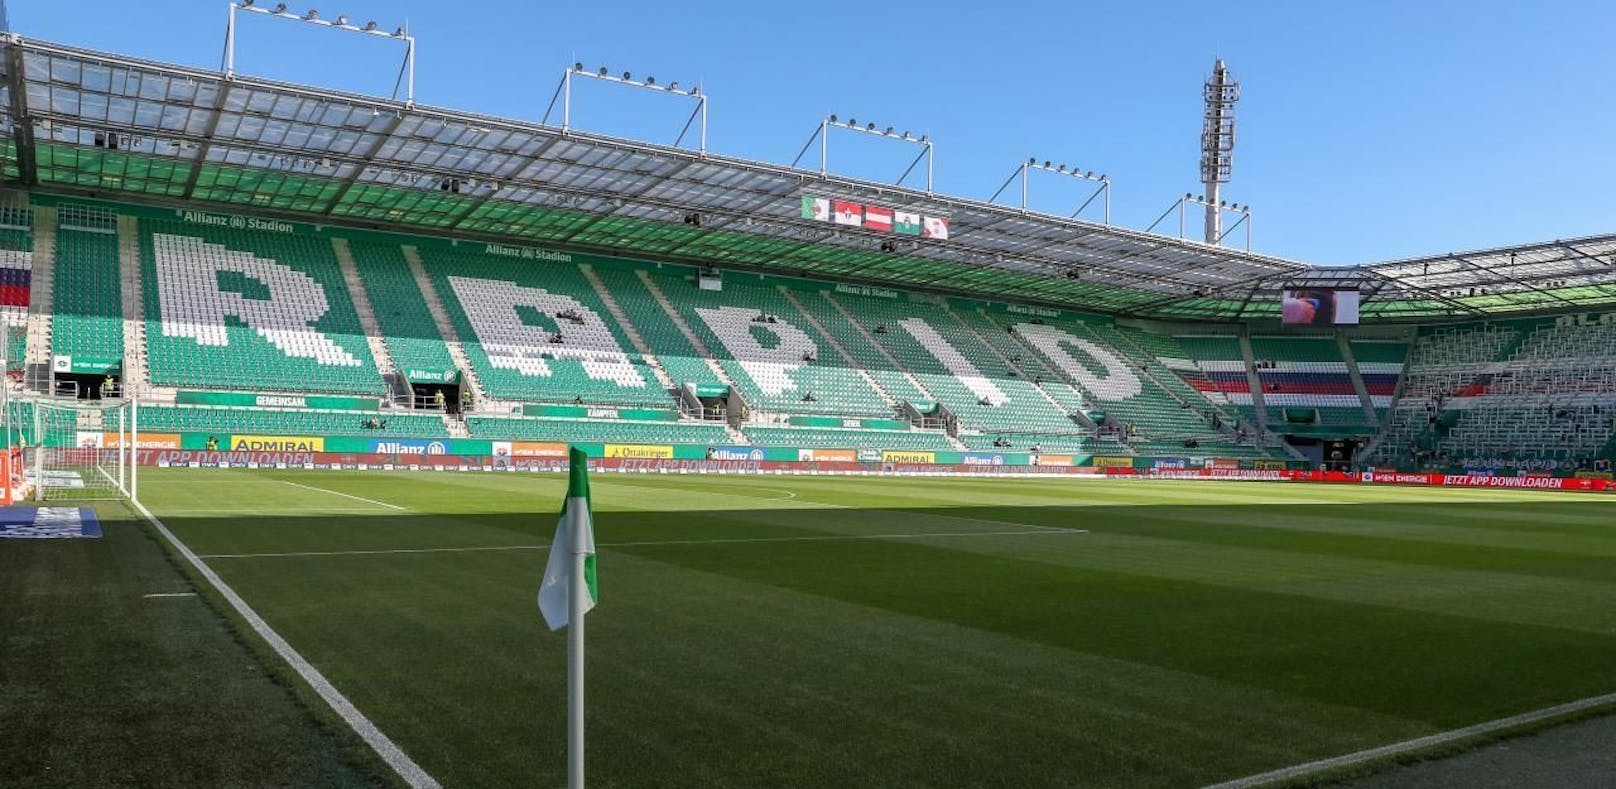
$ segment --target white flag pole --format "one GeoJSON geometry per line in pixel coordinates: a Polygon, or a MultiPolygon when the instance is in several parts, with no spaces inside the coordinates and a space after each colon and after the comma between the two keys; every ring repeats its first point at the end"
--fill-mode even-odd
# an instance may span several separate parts
{"type": "Polygon", "coordinates": [[[569,511],[577,500],[570,500],[567,505],[568,513],[567,524],[570,547],[568,638],[568,789],[584,789],[585,721],[584,667],[585,651],[584,631],[585,623],[585,601],[589,595],[585,575],[586,532],[582,525],[584,516],[569,511]]]}

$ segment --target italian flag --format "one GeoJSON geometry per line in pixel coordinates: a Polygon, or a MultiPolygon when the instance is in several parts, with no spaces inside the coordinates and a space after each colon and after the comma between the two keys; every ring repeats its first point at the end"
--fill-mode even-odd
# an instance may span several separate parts
{"type": "Polygon", "coordinates": [[[893,224],[893,210],[890,208],[871,205],[866,205],[865,209],[864,226],[868,229],[882,231],[891,231],[893,224]]]}
{"type": "Polygon", "coordinates": [[[920,213],[904,211],[894,211],[894,231],[900,234],[911,235],[917,235],[921,233],[922,222],[920,213]]]}
{"type": "Polygon", "coordinates": [[[551,630],[560,630],[569,624],[569,593],[574,555],[583,554],[584,582],[589,594],[582,607],[583,612],[591,610],[598,599],[596,560],[587,470],[587,455],[581,450],[573,446],[570,450],[570,471],[569,486],[538,594],[538,607],[551,630]]]}

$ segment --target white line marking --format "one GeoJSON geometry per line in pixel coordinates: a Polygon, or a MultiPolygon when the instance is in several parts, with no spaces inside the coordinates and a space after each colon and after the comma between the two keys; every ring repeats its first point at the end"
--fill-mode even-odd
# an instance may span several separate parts
{"type": "Polygon", "coordinates": [[[284,484],[313,491],[321,492],[388,508],[402,512],[408,508],[372,499],[357,496],[337,491],[284,480],[278,480],[284,484]]]}
{"type": "MultiPolygon", "coordinates": [[[[597,548],[659,546],[664,545],[704,545],[754,543],[875,540],[1007,536],[1039,536],[1087,534],[1082,530],[1040,528],[1036,530],[924,533],[902,533],[859,535],[839,535],[679,540],[659,540],[605,543],[598,543],[597,548]]],[[[549,545],[509,545],[505,546],[488,546],[371,550],[220,554],[198,555],[199,559],[310,557],[408,554],[530,550],[548,550],[549,545]]]]}
{"type": "Polygon", "coordinates": [[[1317,761],[1297,765],[1212,785],[1206,789],[1247,789],[1280,782],[1286,782],[1320,772],[1357,765],[1385,758],[1404,755],[1470,738],[1491,734],[1524,725],[1569,715],[1591,709],[1616,704],[1616,692],[1493,720],[1474,725],[1317,761]]]}
{"type": "Polygon", "coordinates": [[[176,593],[152,593],[143,595],[143,597],[148,599],[155,598],[172,598],[195,597],[197,593],[191,592],[180,592],[176,593]]]}
{"type": "Polygon", "coordinates": [[[1083,533],[1069,530],[1041,530],[928,533],[902,533],[863,535],[841,535],[758,538],[739,538],[696,540],[677,540],[606,543],[598,547],[630,547],[668,545],[690,545],[744,543],[797,542],[858,540],[945,538],[965,537],[1053,535],[1083,533]]]}
{"type": "Polygon", "coordinates": [[[362,713],[317,669],[300,654],[159,519],[137,500],[130,502],[230,605],[247,623],[361,738],[413,789],[439,789],[440,785],[362,713]]]}
{"type": "Polygon", "coordinates": [[[439,553],[494,551],[532,550],[541,550],[548,549],[548,545],[511,545],[501,546],[440,547],[436,548],[352,550],[344,551],[311,551],[289,552],[221,554],[198,555],[200,559],[268,558],[379,555],[439,553]]]}

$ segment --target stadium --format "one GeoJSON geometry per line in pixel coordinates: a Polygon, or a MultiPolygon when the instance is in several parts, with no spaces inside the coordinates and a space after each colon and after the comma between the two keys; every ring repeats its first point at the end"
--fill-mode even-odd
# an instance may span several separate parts
{"type": "Polygon", "coordinates": [[[278,4],[235,1],[220,69],[197,68],[7,34],[0,48],[0,297],[7,374],[0,539],[0,786],[556,786],[569,778],[569,638],[549,631],[533,604],[564,503],[588,502],[601,587],[588,620],[588,779],[615,786],[987,786],[1608,785],[1615,686],[1616,234],[1348,266],[1324,266],[1251,251],[1251,207],[1228,202],[1240,85],[1220,59],[1202,86],[1199,184],[1143,231],[1109,221],[1110,176],[1032,157],[987,201],[934,190],[930,137],[827,113],[795,163],[768,163],[708,150],[706,93],[579,62],[562,71],[544,121],[495,117],[416,102],[412,33],[278,4]],[[236,25],[261,15],[400,45],[400,87],[390,99],[261,78],[235,70],[236,25]],[[588,131],[571,105],[580,82],[686,100],[691,113],[676,143],[653,143],[588,131]],[[830,149],[851,134],[902,148],[909,168],[895,183],[837,174],[830,149]],[[1029,179],[1076,182],[1087,199],[1071,216],[1028,207],[1029,179]]]}

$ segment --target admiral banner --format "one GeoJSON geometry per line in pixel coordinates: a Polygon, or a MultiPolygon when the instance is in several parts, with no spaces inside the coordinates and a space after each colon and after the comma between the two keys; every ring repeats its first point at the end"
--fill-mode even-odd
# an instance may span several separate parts
{"type": "Polygon", "coordinates": [[[1286,468],[1286,462],[1282,460],[1254,460],[1254,468],[1264,470],[1281,470],[1286,468]]]}
{"type": "Polygon", "coordinates": [[[936,453],[932,452],[915,451],[883,450],[880,456],[881,462],[921,464],[931,464],[935,462],[936,453]]]}
{"type": "Polygon", "coordinates": [[[1074,456],[1069,455],[1039,454],[1031,456],[1031,464],[1037,466],[1045,467],[1052,466],[1072,466],[1075,461],[1074,456]]]}
{"type": "Polygon", "coordinates": [[[324,437],[294,436],[232,435],[229,442],[230,452],[324,452],[324,437]]]}
{"type": "Polygon", "coordinates": [[[605,444],[604,449],[604,455],[608,458],[663,459],[671,459],[673,455],[673,447],[669,445],[635,445],[605,444]]]}

